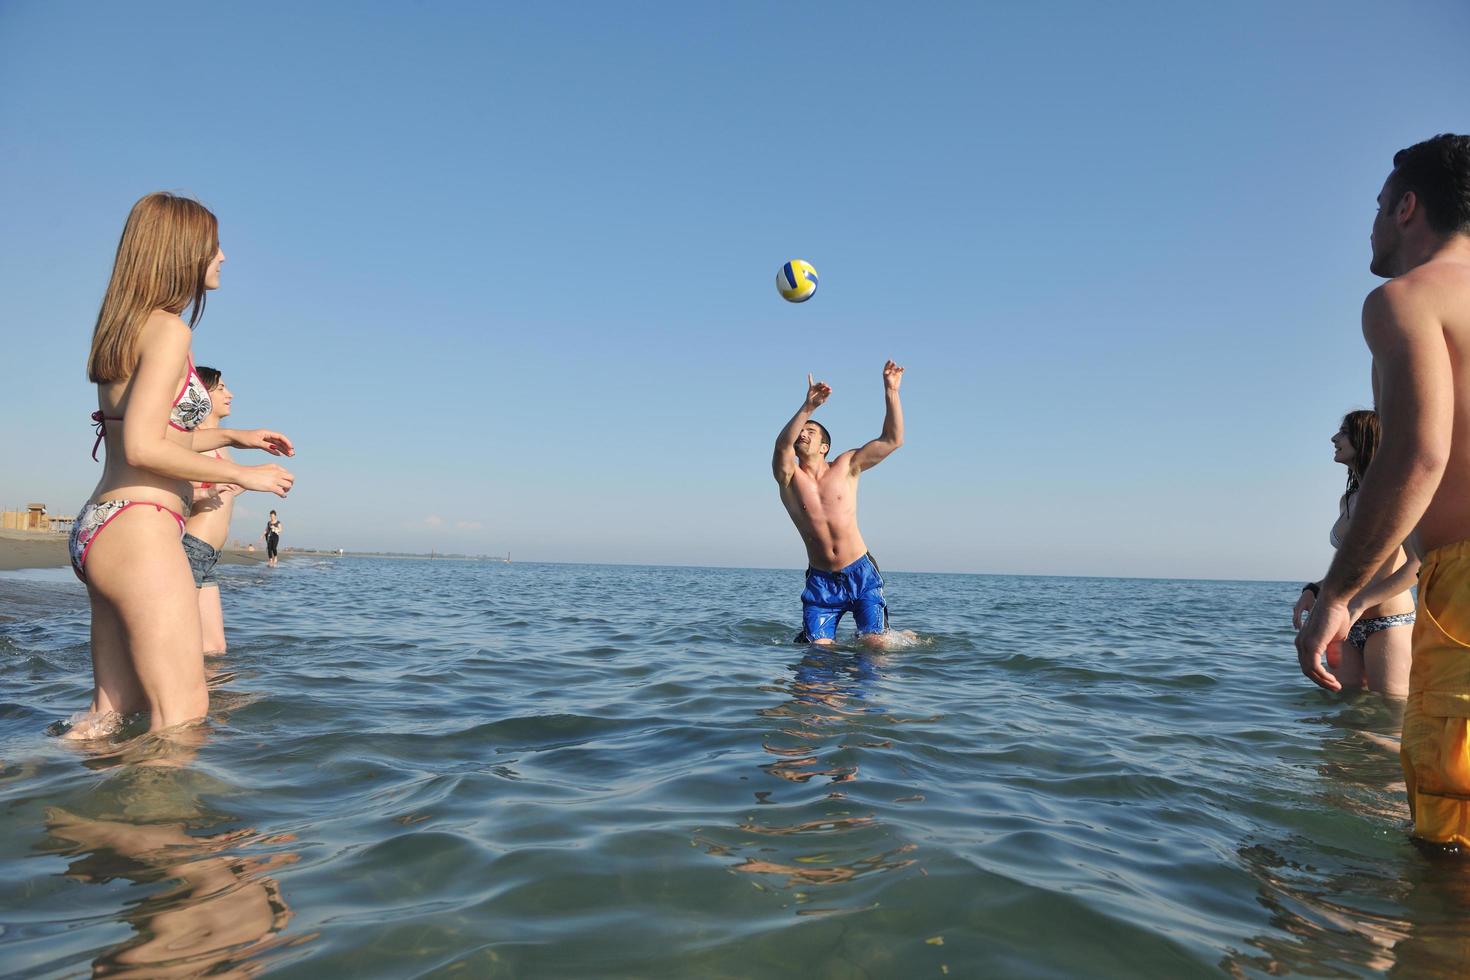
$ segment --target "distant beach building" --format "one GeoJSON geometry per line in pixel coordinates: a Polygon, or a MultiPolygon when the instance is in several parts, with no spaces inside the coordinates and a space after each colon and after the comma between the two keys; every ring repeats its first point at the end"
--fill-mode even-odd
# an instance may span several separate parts
{"type": "Polygon", "coordinates": [[[0,513],[0,529],[44,534],[69,533],[75,516],[55,516],[47,514],[45,503],[28,503],[25,510],[7,510],[0,513]]]}

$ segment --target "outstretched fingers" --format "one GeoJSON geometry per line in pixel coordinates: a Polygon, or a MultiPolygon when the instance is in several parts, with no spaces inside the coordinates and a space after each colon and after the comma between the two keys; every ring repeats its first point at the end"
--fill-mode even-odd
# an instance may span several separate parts
{"type": "Polygon", "coordinates": [[[267,430],[261,432],[262,448],[274,455],[294,456],[294,446],[289,438],[283,434],[267,430]]]}

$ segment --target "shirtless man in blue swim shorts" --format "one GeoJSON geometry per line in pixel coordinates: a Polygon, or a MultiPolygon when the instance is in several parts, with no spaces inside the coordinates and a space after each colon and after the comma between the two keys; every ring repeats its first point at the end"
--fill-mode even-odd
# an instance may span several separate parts
{"type": "Polygon", "coordinates": [[[810,417],[831,395],[831,387],[808,376],[807,399],[777,437],[772,466],[782,502],[806,545],[809,564],[802,596],[804,629],[797,642],[832,644],[841,615],[852,612],[859,637],[871,645],[880,644],[888,623],[881,575],[873,561],[857,525],[857,492],[860,473],[880,463],[903,444],[903,422],[899,388],[904,369],[889,359],[883,369],[886,414],[881,435],[857,449],[844,452],[829,462],[830,433],[810,417]]]}

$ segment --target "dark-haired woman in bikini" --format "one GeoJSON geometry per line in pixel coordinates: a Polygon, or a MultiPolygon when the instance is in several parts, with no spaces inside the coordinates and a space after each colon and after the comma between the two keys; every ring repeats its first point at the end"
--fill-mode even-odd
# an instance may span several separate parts
{"type": "MultiPolygon", "coordinates": [[[[245,490],[237,484],[194,483],[193,506],[187,522],[183,545],[188,556],[197,591],[204,654],[223,653],[227,650],[219,586],[215,568],[228,537],[235,499],[245,490]]],[[[220,371],[199,365],[196,370],[211,395],[212,410],[197,432],[215,428],[231,414],[233,394],[224,383],[220,371]]],[[[221,447],[204,453],[209,458],[231,460],[228,450],[221,447]]]]}
{"type": "MultiPolygon", "coordinates": [[[[1411,627],[1415,620],[1414,601],[1410,591],[1420,562],[1417,556],[1400,548],[1394,552],[1349,608],[1356,620],[1336,657],[1329,651],[1329,668],[1346,690],[1366,689],[1401,699],[1407,695],[1410,660],[1411,627]]],[[[1357,411],[1346,414],[1338,431],[1333,435],[1334,461],[1347,466],[1347,488],[1339,503],[1339,516],[1329,535],[1333,548],[1339,547],[1351,522],[1356,493],[1378,447],[1380,430],[1376,412],[1357,411]]],[[[1293,626],[1300,629],[1316,600],[1318,582],[1305,585],[1293,611],[1293,626]]]]}

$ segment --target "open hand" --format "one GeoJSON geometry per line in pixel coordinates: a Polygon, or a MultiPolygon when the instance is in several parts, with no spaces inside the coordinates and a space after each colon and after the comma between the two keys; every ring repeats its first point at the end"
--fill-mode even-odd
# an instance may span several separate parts
{"type": "Polygon", "coordinates": [[[1346,603],[1327,601],[1319,597],[1305,625],[1297,635],[1295,642],[1303,674],[1319,686],[1329,691],[1341,691],[1341,685],[1333,675],[1327,671],[1322,662],[1323,657],[1329,647],[1345,641],[1352,619],[1346,603]]]}
{"type": "Polygon", "coordinates": [[[294,448],[290,439],[283,434],[270,430],[262,429],[238,431],[238,448],[250,448],[263,450],[274,455],[294,456],[294,448]]]}
{"type": "Polygon", "coordinates": [[[897,391],[899,390],[901,379],[905,369],[890,359],[886,361],[883,371],[883,376],[886,390],[897,391]]]}
{"type": "Polygon", "coordinates": [[[244,468],[245,477],[240,484],[248,490],[272,493],[284,498],[294,484],[294,476],[284,468],[276,464],[263,464],[244,468]]]}
{"type": "Polygon", "coordinates": [[[820,406],[830,397],[832,390],[825,382],[813,381],[813,375],[808,373],[808,389],[806,404],[809,409],[814,409],[820,406]]]}

